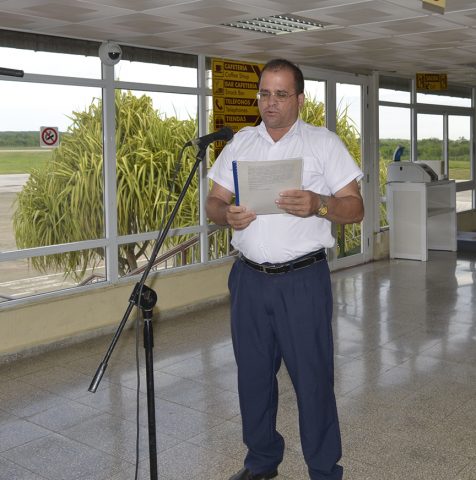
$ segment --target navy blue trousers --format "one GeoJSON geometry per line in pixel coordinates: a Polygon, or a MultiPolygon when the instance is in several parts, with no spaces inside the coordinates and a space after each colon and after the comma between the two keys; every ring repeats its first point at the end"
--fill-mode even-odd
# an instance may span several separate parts
{"type": "Polygon", "coordinates": [[[341,457],[341,440],[334,391],[333,341],[331,324],[332,314],[332,295],[329,271],[327,261],[323,260],[308,267],[282,274],[272,275],[256,271],[238,259],[232,267],[229,278],[229,287],[231,295],[231,322],[233,346],[238,369],[238,383],[244,442],[248,449],[244,466],[255,474],[274,470],[283,459],[284,439],[275,428],[278,405],[278,385],[276,375],[283,360],[291,378],[297,397],[301,443],[311,480],[342,480],[343,470],[337,463],[341,457]]]}

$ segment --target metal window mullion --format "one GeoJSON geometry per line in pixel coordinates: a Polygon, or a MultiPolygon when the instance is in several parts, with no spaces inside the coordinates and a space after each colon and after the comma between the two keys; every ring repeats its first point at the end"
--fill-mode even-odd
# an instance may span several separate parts
{"type": "Polygon", "coordinates": [[[411,110],[410,124],[411,130],[411,148],[410,161],[414,161],[418,160],[417,155],[417,133],[418,135],[417,126],[417,114],[416,101],[417,97],[416,92],[416,83],[415,79],[411,79],[411,84],[410,100],[411,110]]]}
{"type": "Polygon", "coordinates": [[[42,247],[36,247],[18,250],[13,250],[4,252],[0,252],[0,262],[5,261],[13,261],[43,256],[58,254],[75,251],[90,249],[99,249],[104,247],[104,239],[99,239],[95,240],[91,240],[54,245],[50,245],[42,247]]]}
{"type": "Polygon", "coordinates": [[[443,113],[443,155],[444,169],[444,173],[449,179],[449,137],[448,139],[449,131],[449,117],[447,113],[443,113]]]}
{"type": "Polygon", "coordinates": [[[366,260],[370,260],[373,256],[373,238],[374,232],[380,232],[380,179],[379,170],[380,166],[379,143],[379,76],[377,72],[373,72],[371,76],[369,76],[366,91],[366,101],[369,107],[363,111],[367,111],[367,117],[364,116],[363,122],[364,142],[362,154],[362,164],[367,175],[367,190],[366,194],[370,205],[371,221],[365,222],[366,227],[365,238],[370,238],[369,243],[370,247],[367,251],[366,260]]]}
{"type": "MultiPolygon", "coordinates": [[[[200,259],[201,263],[208,263],[208,252],[209,248],[208,241],[207,218],[205,207],[208,190],[207,169],[208,153],[205,158],[201,163],[198,170],[199,180],[199,214],[200,236],[200,259]]],[[[205,59],[205,55],[198,55],[198,67],[197,71],[198,79],[198,114],[199,136],[206,134],[208,129],[207,102],[206,70],[205,59]]]]}
{"type": "MultiPolygon", "coordinates": [[[[336,132],[337,123],[336,86],[336,80],[328,79],[326,81],[325,104],[325,108],[326,126],[330,131],[336,132]]],[[[336,252],[333,247],[328,249],[327,248],[327,252],[329,260],[329,264],[332,268],[337,258],[337,254],[333,252],[336,252]]],[[[333,237],[337,239],[337,233],[336,224],[332,222],[331,226],[332,232],[333,237]]]]}
{"type": "Polygon", "coordinates": [[[117,80],[115,83],[115,87],[122,90],[128,90],[149,92],[168,93],[177,94],[194,95],[197,91],[197,87],[189,87],[169,85],[159,84],[143,83],[139,82],[123,81],[117,80]]]}
{"type": "Polygon", "coordinates": [[[107,280],[113,283],[117,282],[119,277],[118,268],[117,203],[116,191],[117,189],[117,181],[115,133],[116,128],[115,109],[115,99],[114,66],[102,65],[102,72],[105,85],[102,92],[103,126],[103,147],[104,169],[104,210],[105,222],[106,250],[105,254],[106,262],[106,276],[107,280]]]}
{"type": "Polygon", "coordinates": [[[471,107],[472,112],[470,116],[470,160],[471,182],[473,183],[472,192],[472,209],[475,209],[476,205],[476,190],[474,186],[475,185],[476,167],[476,124],[475,120],[476,110],[476,88],[472,87],[472,94],[471,107]]]}

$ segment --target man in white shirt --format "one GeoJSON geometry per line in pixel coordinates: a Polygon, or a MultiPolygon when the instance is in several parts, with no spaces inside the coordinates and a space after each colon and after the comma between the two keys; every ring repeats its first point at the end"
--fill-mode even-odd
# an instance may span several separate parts
{"type": "Polygon", "coordinates": [[[262,121],[259,126],[243,128],[225,148],[209,172],[213,184],[207,199],[207,215],[215,224],[231,226],[234,230],[232,244],[241,253],[230,273],[232,339],[238,368],[238,382],[244,441],[248,449],[243,468],[229,480],[258,480],[275,478],[284,452],[284,439],[276,430],[278,391],[276,375],[283,359],[291,378],[297,395],[302,448],[311,480],[342,480],[343,471],[338,462],[341,456],[340,433],[333,384],[332,296],[329,271],[324,248],[333,247],[334,240],[331,234],[331,222],[343,224],[360,222],[363,217],[363,203],[357,181],[362,177],[362,173],[338,137],[323,127],[314,127],[299,120],[299,112],[304,102],[304,81],[301,69],[287,60],[275,59],[265,65],[259,81],[258,103],[262,121]],[[282,160],[291,158],[303,158],[303,189],[283,191],[275,201],[282,214],[262,215],[233,204],[234,188],[232,169],[232,160],[282,160]]]}

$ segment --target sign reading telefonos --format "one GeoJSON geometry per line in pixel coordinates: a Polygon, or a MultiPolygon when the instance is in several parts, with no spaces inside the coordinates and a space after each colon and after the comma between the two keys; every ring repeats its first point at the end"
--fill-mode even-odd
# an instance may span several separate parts
{"type": "MultiPolygon", "coordinates": [[[[256,96],[261,68],[264,66],[259,64],[220,59],[212,59],[213,117],[214,130],[216,131],[225,126],[232,128],[236,132],[246,126],[255,126],[261,122],[256,96]]],[[[215,153],[217,156],[224,146],[224,142],[215,142],[215,153]]]]}

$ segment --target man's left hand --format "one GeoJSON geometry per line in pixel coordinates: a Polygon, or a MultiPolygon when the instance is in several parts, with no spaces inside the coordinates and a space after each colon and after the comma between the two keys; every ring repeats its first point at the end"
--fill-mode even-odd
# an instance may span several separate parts
{"type": "Polygon", "coordinates": [[[316,214],[320,202],[318,194],[308,190],[288,190],[280,193],[279,197],[276,201],[276,205],[281,209],[287,213],[301,217],[308,217],[316,214]]]}

